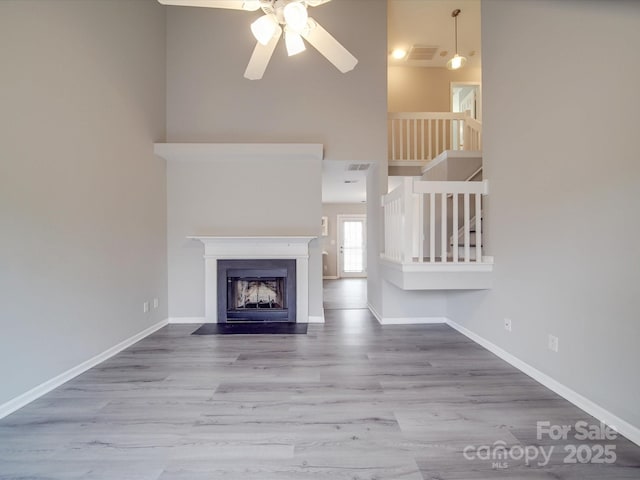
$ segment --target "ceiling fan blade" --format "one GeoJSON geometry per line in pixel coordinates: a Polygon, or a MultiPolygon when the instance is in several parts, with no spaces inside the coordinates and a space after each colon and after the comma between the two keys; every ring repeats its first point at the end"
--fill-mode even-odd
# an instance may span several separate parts
{"type": "Polygon", "coordinates": [[[276,33],[272,38],[267,45],[263,45],[259,42],[257,42],[250,60],[245,72],[244,77],[251,80],[258,80],[262,78],[268,64],[279,40],[282,34],[282,28],[278,26],[276,33]]]}
{"type": "Polygon", "coordinates": [[[308,19],[308,28],[301,32],[301,35],[335,66],[339,70],[343,73],[350,71],[356,66],[358,60],[319,24],[311,18],[308,19]]]}
{"type": "Polygon", "coordinates": [[[260,0],[158,0],[158,2],[164,5],[181,6],[206,7],[211,8],[218,8],[255,11],[260,8],[260,0]]]}

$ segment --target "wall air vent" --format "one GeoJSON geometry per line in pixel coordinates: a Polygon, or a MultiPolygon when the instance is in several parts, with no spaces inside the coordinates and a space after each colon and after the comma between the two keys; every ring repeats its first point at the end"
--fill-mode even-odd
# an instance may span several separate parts
{"type": "Polygon", "coordinates": [[[439,46],[428,46],[414,45],[411,49],[407,57],[407,61],[421,61],[432,60],[438,50],[439,46]]]}
{"type": "Polygon", "coordinates": [[[370,165],[371,164],[349,164],[347,168],[347,171],[365,171],[369,169],[370,165]]]}

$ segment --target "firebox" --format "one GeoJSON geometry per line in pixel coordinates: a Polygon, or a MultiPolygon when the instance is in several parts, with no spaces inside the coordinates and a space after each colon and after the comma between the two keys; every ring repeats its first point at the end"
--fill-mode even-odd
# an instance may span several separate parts
{"type": "Polygon", "coordinates": [[[239,259],[235,260],[217,260],[217,290],[218,322],[296,322],[296,262],[292,259],[239,259]]]}

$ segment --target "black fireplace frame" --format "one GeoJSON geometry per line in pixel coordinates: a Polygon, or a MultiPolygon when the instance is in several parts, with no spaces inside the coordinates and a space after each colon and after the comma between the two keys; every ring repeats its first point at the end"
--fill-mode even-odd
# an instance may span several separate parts
{"type": "Polygon", "coordinates": [[[296,259],[218,259],[217,264],[217,323],[254,322],[281,322],[296,323],[296,259]],[[270,278],[286,276],[285,301],[286,308],[277,310],[263,309],[253,309],[249,311],[229,310],[228,282],[233,278],[270,278]]]}

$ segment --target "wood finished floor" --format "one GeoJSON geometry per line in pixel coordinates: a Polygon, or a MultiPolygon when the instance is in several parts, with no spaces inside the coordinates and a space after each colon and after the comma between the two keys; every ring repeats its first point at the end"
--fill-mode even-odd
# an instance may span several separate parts
{"type": "Polygon", "coordinates": [[[367,308],[367,282],[366,278],[346,278],[335,280],[323,280],[323,307],[326,309],[358,309],[367,308]]]}
{"type": "Polygon", "coordinates": [[[508,469],[493,470],[490,461],[465,460],[463,450],[466,445],[489,446],[500,440],[508,446],[551,445],[555,442],[536,440],[536,420],[564,424],[593,419],[445,325],[380,326],[366,310],[327,310],[326,325],[311,325],[308,335],[277,336],[193,336],[196,325],[170,325],[17,412],[0,421],[0,479],[264,480],[507,479],[640,479],[640,448],[620,437],[614,442],[618,459],[614,465],[564,465],[560,441],[549,466],[543,468],[510,460],[508,469]]]}

